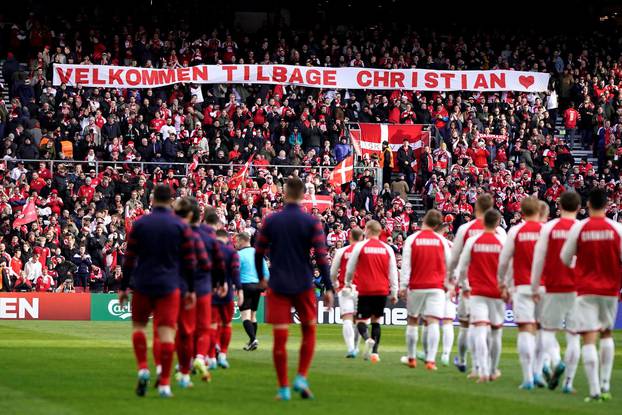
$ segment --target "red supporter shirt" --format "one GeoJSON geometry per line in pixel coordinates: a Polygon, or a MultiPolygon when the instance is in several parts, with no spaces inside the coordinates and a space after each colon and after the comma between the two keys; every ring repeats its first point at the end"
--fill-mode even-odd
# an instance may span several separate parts
{"type": "Polygon", "coordinates": [[[533,261],[535,245],[539,238],[542,226],[542,222],[532,221],[526,221],[512,227],[508,232],[507,239],[500,257],[498,272],[499,281],[504,282],[507,286],[506,275],[511,262],[511,273],[516,287],[523,286],[529,286],[531,283],[531,269],[533,261]]]}
{"type": "Polygon", "coordinates": [[[547,293],[566,293],[576,291],[574,270],[566,265],[561,261],[560,254],[562,247],[566,240],[570,229],[576,222],[576,219],[563,218],[559,218],[550,221],[542,226],[540,237],[534,248],[534,256],[531,273],[532,277],[532,291],[535,291],[541,285],[545,285],[547,293]]]}
{"type": "Polygon", "coordinates": [[[622,238],[622,225],[607,218],[592,217],[575,223],[570,230],[566,241],[562,248],[560,255],[562,262],[568,266],[572,264],[573,258],[576,254],[575,278],[578,295],[618,296],[621,288],[622,270],[621,264],[622,250],[621,244],[622,238]]]}
{"type": "Polygon", "coordinates": [[[350,284],[356,271],[358,276],[357,292],[362,296],[386,296],[390,294],[394,297],[397,297],[398,282],[397,267],[394,252],[388,245],[378,239],[369,239],[355,245],[347,264],[346,273],[346,285],[350,284]]]}
{"type": "Polygon", "coordinates": [[[501,295],[497,282],[497,270],[500,256],[505,239],[505,235],[489,233],[483,233],[467,240],[461,255],[459,264],[460,282],[463,287],[470,287],[471,294],[474,295],[500,299],[501,295]],[[468,285],[464,286],[465,280],[468,280],[468,285]]]}
{"type": "Polygon", "coordinates": [[[407,238],[404,244],[402,263],[400,286],[401,289],[443,289],[446,275],[447,265],[450,259],[450,249],[449,242],[442,236],[428,229],[416,232],[407,238]]]}

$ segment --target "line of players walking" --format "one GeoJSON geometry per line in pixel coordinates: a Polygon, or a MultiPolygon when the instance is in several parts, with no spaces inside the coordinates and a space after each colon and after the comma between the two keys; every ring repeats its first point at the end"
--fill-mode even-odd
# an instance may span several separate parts
{"type": "Polygon", "coordinates": [[[349,245],[336,252],[331,268],[331,277],[338,295],[343,324],[343,335],[349,359],[357,356],[359,337],[365,341],[365,358],[374,363],[379,362],[380,324],[387,298],[394,304],[400,298],[406,300],[408,315],[406,334],[407,356],[402,357],[401,362],[415,369],[418,356],[423,359],[427,370],[437,371],[436,358],[442,331],[443,343],[442,364],[448,366],[454,327],[449,325],[456,311],[459,319],[458,352],[453,364],[462,372],[467,371],[467,352],[471,357],[471,373],[467,376],[481,384],[500,378],[499,362],[502,350],[502,330],[507,304],[511,304],[518,329],[517,346],[523,377],[520,389],[527,390],[546,386],[554,390],[561,381],[563,393],[574,393],[573,380],[581,356],[590,390],[587,402],[611,400],[610,385],[614,356],[612,332],[616,316],[622,275],[622,225],[605,217],[608,200],[604,190],[596,189],[590,193],[588,201],[590,217],[581,221],[575,220],[582,201],[576,192],[564,192],[559,199],[562,217],[546,222],[549,212],[546,204],[533,197],[525,198],[521,204],[523,221],[506,232],[499,226],[501,217],[489,195],[481,195],[475,204],[475,220],[460,226],[452,243],[443,237],[443,219],[440,212],[433,210],[426,212],[421,229],[407,238],[403,248],[401,274],[399,278],[392,248],[377,239],[381,230],[376,220],[367,223],[364,232],[352,230],[349,245]],[[566,332],[566,353],[562,360],[556,332],[566,332]],[[418,324],[424,322],[423,353],[417,354],[418,324]],[[458,296],[457,311],[451,300],[458,296]],[[367,331],[371,320],[371,336],[367,331]]]}

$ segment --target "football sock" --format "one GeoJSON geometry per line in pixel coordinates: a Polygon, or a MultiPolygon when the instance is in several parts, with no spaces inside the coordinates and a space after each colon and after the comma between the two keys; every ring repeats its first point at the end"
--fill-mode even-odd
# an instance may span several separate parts
{"type": "Polygon", "coordinates": [[[467,330],[467,347],[472,357],[471,361],[472,369],[477,371],[479,362],[478,361],[478,357],[475,351],[475,326],[470,326],[467,330]]]}
{"type": "Polygon", "coordinates": [[[175,344],[176,346],[179,365],[179,369],[182,374],[189,374],[192,356],[192,337],[186,334],[182,334],[182,330],[178,330],[176,335],[176,339],[175,344]]]}
{"type": "Polygon", "coordinates": [[[354,333],[353,322],[350,320],[343,320],[342,332],[343,336],[348,352],[354,350],[354,337],[355,337],[354,333]]]}
{"type": "Polygon", "coordinates": [[[566,333],[566,349],[564,357],[565,365],[566,364],[564,385],[572,389],[574,379],[577,369],[581,353],[580,338],[579,334],[566,333]]]}
{"type": "Polygon", "coordinates": [[[256,339],[258,331],[258,323],[256,322],[252,322],[253,327],[254,331],[254,339],[256,339]]]}
{"type": "Polygon", "coordinates": [[[458,338],[458,357],[461,364],[466,364],[466,356],[468,349],[467,345],[468,331],[468,327],[462,327],[462,325],[459,329],[458,338]]]}
{"type": "Polygon", "coordinates": [[[418,330],[417,326],[412,325],[408,325],[406,329],[406,341],[408,357],[410,359],[416,358],[416,353],[418,338],[418,330]]]}
{"type": "Polygon", "coordinates": [[[132,335],[132,340],[135,356],[137,361],[138,369],[140,370],[144,369],[148,369],[147,358],[147,340],[144,331],[134,331],[132,335]]]}
{"type": "Polygon", "coordinates": [[[551,366],[553,370],[559,363],[561,359],[560,355],[559,346],[557,341],[556,336],[554,331],[546,330],[542,330],[542,338],[543,352],[549,355],[551,359],[551,366]]]}
{"type": "Polygon", "coordinates": [[[533,383],[533,364],[535,349],[535,336],[528,332],[519,332],[517,338],[517,346],[523,377],[523,383],[533,383]]]}
{"type": "Polygon", "coordinates": [[[154,332],[152,348],[152,355],[153,353],[154,362],[156,366],[160,366],[161,365],[160,354],[161,344],[159,340],[157,332],[154,332]]]}
{"type": "Polygon", "coordinates": [[[278,383],[280,387],[285,387],[289,385],[287,371],[287,353],[286,346],[288,334],[288,328],[280,329],[274,328],[273,331],[274,340],[273,347],[273,359],[277,375],[278,383]]]}
{"type": "Polygon", "coordinates": [[[160,357],[162,365],[162,371],[160,381],[160,386],[170,385],[170,374],[171,374],[173,358],[175,347],[174,343],[165,342],[161,342],[160,351],[160,357]]]}
{"type": "Polygon", "coordinates": [[[428,324],[426,332],[427,336],[426,358],[426,362],[435,362],[437,352],[440,338],[440,327],[438,323],[431,323],[433,324],[428,324]]]}
{"type": "Polygon", "coordinates": [[[498,370],[499,363],[502,350],[502,330],[500,327],[499,329],[491,330],[490,337],[490,348],[491,364],[490,373],[493,374],[498,370]]]}
{"type": "Polygon", "coordinates": [[[197,326],[195,333],[195,337],[196,343],[195,352],[197,356],[207,357],[210,349],[211,343],[211,335],[209,327],[201,327],[197,326]]]}
{"type": "Polygon", "coordinates": [[[369,339],[368,327],[366,323],[364,322],[358,322],[357,324],[357,328],[360,335],[365,341],[368,339],[369,339]]]}
{"type": "Polygon", "coordinates": [[[448,357],[450,354],[453,347],[454,339],[454,328],[452,324],[442,324],[442,354],[448,357]]]}
{"type": "Polygon", "coordinates": [[[535,338],[535,351],[533,365],[533,370],[534,376],[538,375],[540,376],[542,375],[545,356],[542,337],[542,330],[537,330],[535,338]]]}
{"type": "Polygon", "coordinates": [[[210,337],[209,346],[208,357],[213,358],[217,357],[216,356],[216,346],[218,343],[218,328],[210,328],[210,337]]]}
{"type": "Polygon", "coordinates": [[[589,392],[590,396],[595,396],[600,395],[601,391],[598,376],[599,363],[598,360],[598,355],[595,344],[584,344],[582,347],[582,355],[584,368],[586,376],[589,386],[589,392]]]}
{"type": "Polygon", "coordinates": [[[479,376],[488,376],[490,372],[489,367],[489,355],[487,339],[488,326],[475,326],[473,329],[474,333],[475,353],[473,353],[477,356],[478,368],[478,372],[479,376]]]}
{"type": "Polygon", "coordinates": [[[249,342],[251,342],[255,340],[255,329],[253,323],[249,320],[244,320],[243,322],[243,326],[245,331],[249,338],[249,342]]]}
{"type": "Polygon", "coordinates": [[[316,340],[316,324],[302,324],[302,339],[300,349],[299,358],[298,373],[304,377],[306,377],[313,358],[316,340]]]}
{"type": "Polygon", "coordinates": [[[381,335],[381,327],[379,323],[371,323],[371,334],[372,338],[375,342],[373,348],[373,353],[378,353],[378,349],[380,341],[381,335]]]}
{"type": "Polygon", "coordinates": [[[601,392],[609,392],[610,388],[610,380],[612,372],[614,360],[615,351],[614,350],[614,341],[612,337],[607,338],[600,338],[600,372],[601,392]]]}
{"type": "Polygon", "coordinates": [[[427,354],[427,343],[428,345],[427,336],[427,328],[426,324],[421,326],[422,348],[425,354],[427,354]]]}
{"type": "Polygon", "coordinates": [[[221,352],[226,354],[231,340],[232,334],[232,330],[231,326],[222,326],[220,332],[220,350],[221,352]]]}

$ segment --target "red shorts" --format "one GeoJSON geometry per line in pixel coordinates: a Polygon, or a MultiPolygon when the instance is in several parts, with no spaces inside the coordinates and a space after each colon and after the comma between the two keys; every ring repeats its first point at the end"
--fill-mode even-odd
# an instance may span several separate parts
{"type": "Polygon", "coordinates": [[[180,290],[178,289],[169,294],[164,296],[158,297],[149,296],[136,291],[133,292],[131,301],[132,317],[132,321],[138,323],[147,324],[151,314],[153,314],[154,320],[154,325],[157,327],[162,326],[175,327],[178,319],[180,308],[180,290]]]}
{"type": "Polygon", "coordinates": [[[232,321],[235,309],[233,300],[229,302],[224,304],[212,304],[212,323],[217,323],[220,325],[228,325],[232,321]]]}
{"type": "Polygon", "coordinates": [[[295,295],[286,295],[276,293],[270,289],[267,290],[266,297],[266,322],[270,324],[288,324],[292,322],[292,306],[295,310],[298,318],[301,323],[307,323],[317,319],[317,303],[314,288],[295,295]]]}
{"type": "Polygon", "coordinates": [[[195,309],[196,311],[196,327],[197,331],[205,331],[209,330],[211,322],[212,317],[211,302],[211,293],[198,297],[195,309]]]}

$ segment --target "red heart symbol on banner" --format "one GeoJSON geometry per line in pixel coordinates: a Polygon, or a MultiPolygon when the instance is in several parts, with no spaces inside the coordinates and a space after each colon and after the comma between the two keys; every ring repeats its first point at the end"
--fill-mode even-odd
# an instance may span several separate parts
{"type": "Polygon", "coordinates": [[[520,77],[519,75],[519,83],[525,87],[525,88],[529,88],[530,86],[534,84],[535,81],[534,76],[530,75],[531,76],[525,76],[521,75],[520,77]]]}

